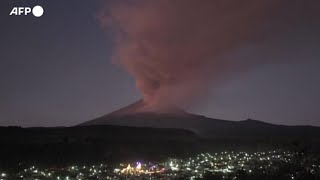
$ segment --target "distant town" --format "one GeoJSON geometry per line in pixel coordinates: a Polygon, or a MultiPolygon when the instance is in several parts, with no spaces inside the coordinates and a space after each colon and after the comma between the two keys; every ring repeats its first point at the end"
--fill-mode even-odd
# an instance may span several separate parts
{"type": "Polygon", "coordinates": [[[301,152],[293,152],[282,150],[273,150],[275,151],[257,152],[230,152],[202,153],[195,156],[183,159],[169,158],[163,162],[144,162],[143,160],[132,162],[122,162],[118,164],[112,164],[104,163],[91,165],[81,164],[76,164],[65,167],[41,167],[20,163],[18,167],[13,169],[7,169],[0,170],[0,180],[23,179],[27,180],[32,179],[45,180],[49,179],[64,180],[110,179],[219,179],[229,180],[242,179],[283,179],[287,180],[312,179],[320,179],[320,162],[317,156],[308,155],[301,152]]]}

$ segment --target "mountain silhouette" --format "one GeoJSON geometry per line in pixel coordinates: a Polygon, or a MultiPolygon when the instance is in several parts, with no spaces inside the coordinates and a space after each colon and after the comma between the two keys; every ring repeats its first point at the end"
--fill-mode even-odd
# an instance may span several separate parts
{"type": "Polygon", "coordinates": [[[190,130],[200,135],[212,137],[220,137],[235,136],[239,137],[248,136],[261,136],[276,137],[280,136],[291,137],[320,137],[320,128],[311,126],[289,126],[272,124],[256,120],[249,119],[241,121],[231,121],[211,118],[186,112],[176,107],[167,108],[166,111],[144,111],[145,104],[142,99],[136,102],[130,105],[108,114],[86,122],[79,124],[79,126],[106,125],[128,126],[133,127],[171,128],[190,130]]]}

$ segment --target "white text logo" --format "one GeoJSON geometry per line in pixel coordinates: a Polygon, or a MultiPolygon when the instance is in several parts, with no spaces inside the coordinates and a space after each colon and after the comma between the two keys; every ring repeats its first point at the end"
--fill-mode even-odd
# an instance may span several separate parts
{"type": "Polygon", "coordinates": [[[44,9],[40,6],[38,5],[32,8],[28,7],[14,7],[11,11],[9,15],[11,16],[13,15],[18,16],[23,15],[27,15],[32,12],[32,14],[36,17],[41,17],[43,15],[44,11],[44,9]]]}

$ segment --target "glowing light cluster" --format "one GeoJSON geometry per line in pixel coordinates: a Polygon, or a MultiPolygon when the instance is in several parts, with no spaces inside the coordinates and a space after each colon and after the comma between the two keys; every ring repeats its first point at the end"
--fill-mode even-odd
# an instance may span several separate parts
{"type": "Polygon", "coordinates": [[[66,180],[103,179],[128,179],[138,177],[138,178],[147,179],[154,177],[165,179],[171,178],[196,179],[202,178],[208,173],[220,175],[222,179],[237,179],[238,173],[239,171],[247,173],[249,175],[253,174],[266,175],[272,175],[278,173],[281,166],[290,164],[300,168],[300,172],[298,172],[292,168],[292,171],[285,174],[289,179],[299,179],[299,175],[306,172],[320,178],[320,168],[319,159],[312,159],[300,153],[296,153],[285,151],[269,151],[267,152],[257,152],[253,153],[243,152],[230,152],[208,153],[202,153],[192,157],[184,159],[170,158],[163,162],[143,162],[141,161],[133,163],[121,163],[117,166],[111,166],[107,164],[89,165],[77,165],[61,168],[43,168],[35,166],[31,166],[20,169],[15,172],[5,171],[0,171],[0,180],[19,179],[41,179],[45,180],[49,179],[66,180]],[[309,164],[303,164],[306,160],[309,164]]]}

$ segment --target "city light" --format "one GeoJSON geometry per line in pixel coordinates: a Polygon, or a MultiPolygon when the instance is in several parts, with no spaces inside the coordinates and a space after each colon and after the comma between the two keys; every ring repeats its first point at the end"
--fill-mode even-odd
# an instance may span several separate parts
{"type": "Polygon", "coordinates": [[[145,162],[141,161],[135,162],[123,162],[118,165],[110,165],[107,163],[100,163],[97,165],[74,165],[63,168],[43,168],[35,166],[25,167],[17,172],[12,172],[0,171],[1,180],[14,179],[48,179],[68,180],[91,179],[117,179],[148,178],[155,177],[164,179],[169,178],[197,179],[202,178],[208,173],[221,175],[221,179],[237,179],[236,177],[241,173],[245,173],[249,175],[258,174],[266,176],[276,174],[282,165],[294,165],[302,168],[299,173],[295,170],[286,172],[285,176],[291,179],[297,179],[304,172],[309,172],[317,177],[320,177],[320,164],[317,164],[318,160],[308,159],[309,164],[304,164],[296,158],[301,157],[301,153],[292,152],[279,150],[279,151],[256,152],[252,153],[246,152],[233,152],[207,153],[202,153],[185,159],[173,158],[169,158],[165,161],[159,162],[145,162]],[[313,165],[309,163],[313,161],[313,165]],[[297,162],[299,164],[293,164],[297,162]]]}

